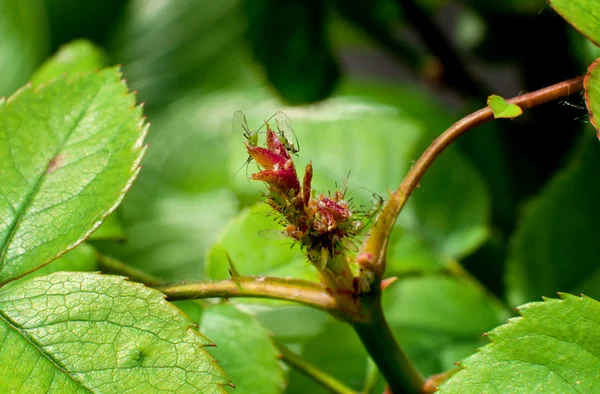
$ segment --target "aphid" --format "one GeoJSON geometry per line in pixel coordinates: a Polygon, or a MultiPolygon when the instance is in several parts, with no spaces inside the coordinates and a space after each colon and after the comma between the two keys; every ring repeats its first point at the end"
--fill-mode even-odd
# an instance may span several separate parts
{"type": "Polygon", "coordinates": [[[245,116],[243,112],[238,110],[234,113],[232,121],[232,127],[233,131],[236,136],[241,135],[247,141],[248,145],[257,146],[258,142],[258,131],[252,131],[249,127],[245,116]]]}
{"type": "Polygon", "coordinates": [[[375,193],[373,193],[373,196],[374,204],[372,208],[366,212],[365,212],[364,216],[367,218],[372,218],[381,210],[384,201],[382,197],[375,193]]]}
{"type": "Polygon", "coordinates": [[[279,137],[286,150],[294,154],[298,153],[300,150],[299,143],[296,135],[291,126],[291,122],[289,118],[286,114],[281,111],[277,111],[274,115],[277,127],[279,137]]]}

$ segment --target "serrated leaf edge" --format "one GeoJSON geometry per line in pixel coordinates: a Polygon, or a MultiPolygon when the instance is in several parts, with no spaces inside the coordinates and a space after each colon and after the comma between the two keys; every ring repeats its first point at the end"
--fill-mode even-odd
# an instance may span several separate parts
{"type": "MultiPolygon", "coordinates": [[[[150,124],[146,122],[146,117],[142,116],[137,126],[140,130],[140,135],[131,149],[140,151],[130,170],[132,172],[131,176],[119,194],[114,204],[106,210],[87,232],[83,234],[80,238],[67,246],[65,250],[29,271],[18,277],[12,278],[1,284],[0,288],[6,284],[23,277],[47,265],[76,247],[89,238],[91,234],[97,230],[106,218],[108,216],[115,211],[122,201],[136,179],[141,169],[141,162],[145,156],[148,145],[143,146],[143,142],[148,133],[150,124]]],[[[0,99],[0,106],[11,101],[28,90],[33,89],[34,94],[44,89],[51,84],[61,79],[65,80],[67,84],[78,79],[107,70],[115,70],[121,79],[120,82],[125,88],[125,97],[132,96],[137,100],[137,96],[134,92],[130,91],[126,83],[120,66],[104,68],[103,70],[80,73],[72,77],[68,77],[66,74],[46,83],[33,87],[31,81],[19,89],[7,99],[3,98],[0,99]]],[[[142,109],[145,104],[141,103],[132,107],[133,110],[142,109]]]]}

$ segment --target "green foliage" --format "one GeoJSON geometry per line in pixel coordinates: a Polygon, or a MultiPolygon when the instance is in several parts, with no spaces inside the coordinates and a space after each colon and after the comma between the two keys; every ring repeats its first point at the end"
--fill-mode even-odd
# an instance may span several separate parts
{"type": "Polygon", "coordinates": [[[0,70],[2,74],[0,81],[0,97],[11,94],[19,87],[25,83],[35,68],[43,59],[46,54],[48,45],[43,11],[39,0],[26,0],[22,1],[0,0],[0,70]]]}
{"type": "MultiPolygon", "coordinates": [[[[301,354],[304,359],[323,370],[330,375],[335,377],[357,391],[363,388],[367,373],[368,356],[364,348],[351,328],[338,322],[330,323],[320,334],[310,339],[303,348],[301,354]]],[[[297,371],[290,371],[288,393],[307,393],[324,394],[328,391],[297,371]]]]}
{"type": "Polygon", "coordinates": [[[550,6],[557,12],[569,23],[582,34],[598,46],[600,46],[600,5],[594,0],[549,0],[550,6]]]}
{"type": "Polygon", "coordinates": [[[0,284],[13,280],[47,263],[75,246],[99,226],[103,218],[115,209],[137,173],[138,164],[143,154],[142,141],[145,131],[140,108],[135,106],[135,100],[121,81],[119,71],[109,70],[72,79],[61,78],[55,82],[36,89],[25,87],[0,105],[0,164],[3,169],[3,181],[0,185],[0,193],[3,197],[0,207],[0,215],[3,219],[0,229],[0,284]]]}
{"type": "Polygon", "coordinates": [[[505,308],[483,291],[467,281],[441,276],[434,275],[417,278],[407,278],[392,286],[383,293],[383,306],[393,331],[411,359],[423,373],[427,375],[450,369],[456,361],[472,353],[476,348],[484,343],[481,337],[482,333],[502,323],[508,314],[505,308]]]}
{"type": "Polygon", "coordinates": [[[487,101],[488,105],[492,110],[495,118],[514,118],[522,114],[522,109],[515,104],[510,104],[505,101],[505,99],[500,96],[496,95],[489,96],[487,101]]]}
{"type": "Polygon", "coordinates": [[[248,22],[247,35],[251,45],[255,59],[263,65],[268,80],[277,90],[286,102],[297,105],[322,100],[330,95],[338,82],[340,72],[336,60],[333,56],[331,47],[326,36],[326,4],[318,0],[312,0],[282,4],[275,0],[258,0],[244,3],[248,22]]]}
{"type": "Polygon", "coordinates": [[[139,91],[141,99],[150,106],[167,104],[179,98],[186,93],[197,91],[203,92],[254,83],[257,78],[248,71],[248,55],[241,41],[246,22],[241,17],[239,0],[227,0],[215,2],[211,0],[158,1],[133,0],[128,2],[124,17],[112,36],[110,45],[115,60],[124,65],[124,70],[131,86],[139,91]]]}
{"type": "Polygon", "coordinates": [[[600,383],[600,379],[598,374],[600,333],[600,306],[598,302],[584,296],[578,297],[567,294],[559,294],[561,299],[547,299],[543,302],[530,303],[517,308],[522,317],[511,319],[509,323],[493,330],[487,334],[491,343],[480,349],[477,353],[463,361],[461,365],[464,369],[456,374],[445,384],[441,386],[439,393],[488,392],[496,392],[527,393],[540,391],[555,392],[594,392],[600,383]]]}
{"type": "Polygon", "coordinates": [[[71,76],[88,71],[105,67],[107,64],[106,54],[99,48],[90,42],[85,40],[78,40],[61,47],[58,52],[41,65],[34,74],[31,79],[32,84],[37,85],[50,81],[64,74],[71,76]]]}
{"type": "Polygon", "coordinates": [[[260,275],[285,277],[290,276],[316,280],[316,272],[308,263],[307,259],[297,246],[292,248],[292,242],[281,233],[282,227],[275,222],[273,217],[269,216],[272,210],[266,203],[259,203],[243,211],[230,223],[221,235],[219,239],[208,252],[206,267],[207,276],[214,279],[229,279],[227,253],[231,258],[240,275],[260,275]]]}
{"type": "Polygon", "coordinates": [[[235,384],[236,391],[247,393],[280,393],[285,386],[284,375],[279,352],[275,347],[268,331],[252,316],[239,310],[235,306],[227,304],[220,304],[205,308],[199,325],[201,332],[211,338],[217,346],[208,350],[210,354],[220,361],[219,365],[224,369],[235,384]],[[240,362],[244,357],[250,357],[253,362],[240,362]]]}
{"type": "MultiPolygon", "coordinates": [[[[479,90],[509,97],[561,81],[597,58],[599,6],[590,0],[550,0],[552,8],[592,41],[576,36],[543,0],[477,1],[411,0],[449,39],[452,48],[428,48],[421,20],[405,17],[406,0],[308,2],[156,0],[106,1],[0,0],[0,95],[10,95],[29,80],[33,82],[0,104],[0,361],[8,373],[0,375],[0,387],[10,391],[142,391],[223,392],[231,382],[239,393],[327,392],[303,373],[285,367],[273,340],[283,343],[310,363],[359,392],[383,392],[385,382],[352,328],[326,313],[278,301],[258,302],[235,298],[235,302],[177,301],[174,308],[157,291],[116,277],[84,272],[106,270],[113,256],[143,272],[137,280],[149,282],[228,278],[228,254],[241,275],[268,275],[318,280],[304,254],[281,235],[282,227],[261,198],[265,185],[246,179],[257,169],[230,128],[234,111],[243,110],[255,130],[278,109],[288,113],[300,144],[295,160],[299,175],[311,160],[317,193],[340,189],[346,177],[354,211],[367,211],[373,206],[373,192],[386,200],[431,141],[458,119],[480,107],[485,97],[467,97],[462,86],[446,85],[445,49],[452,51],[476,74],[479,90]],[[150,148],[138,180],[132,186],[143,152],[144,119],[118,70],[101,68],[120,62],[128,83],[146,103],[152,128],[150,148]],[[424,74],[428,90],[413,77],[424,74]],[[59,52],[46,59],[48,47],[59,52]]],[[[424,376],[443,372],[487,342],[480,334],[490,330],[492,342],[464,361],[462,369],[442,388],[442,392],[596,391],[597,302],[568,295],[520,307],[521,316],[497,328],[513,312],[508,308],[564,291],[600,298],[596,253],[599,156],[594,138],[581,138],[574,151],[568,138],[580,133],[583,100],[573,95],[560,105],[532,109],[518,119],[475,130],[442,153],[425,175],[398,219],[388,246],[386,275],[400,278],[383,292],[383,310],[405,354],[424,376]]],[[[595,125],[598,115],[598,71],[596,62],[589,67],[585,83],[587,107],[595,125]]],[[[489,97],[494,116],[513,118],[522,112],[499,96],[489,97]]]]}
{"type": "Polygon", "coordinates": [[[600,157],[598,147],[594,139],[588,135],[582,140],[574,161],[554,178],[538,197],[529,202],[513,240],[507,264],[507,297],[512,307],[545,296],[553,296],[557,291],[584,292],[593,297],[600,297],[600,277],[598,273],[597,252],[589,245],[594,245],[597,238],[597,222],[600,218],[596,203],[600,197],[600,184],[596,181],[600,166],[600,157]],[[577,206],[577,213],[565,208],[570,206],[577,206]]]}
{"type": "Polygon", "coordinates": [[[138,284],[129,282],[120,277],[85,273],[57,273],[36,278],[17,286],[0,291],[0,313],[3,317],[0,323],[0,360],[4,368],[12,373],[0,376],[0,385],[7,391],[36,392],[57,391],[66,392],[108,391],[113,392],[159,390],[168,391],[176,387],[182,392],[225,392],[222,386],[229,383],[221,369],[203,348],[211,343],[192,326],[191,321],[166,301],[161,293],[138,284]]]}
{"type": "Polygon", "coordinates": [[[47,22],[52,50],[57,50],[61,45],[73,40],[84,38],[100,44],[104,44],[112,33],[117,23],[120,20],[127,2],[120,0],[90,0],[86,1],[72,0],[41,0],[45,8],[47,15],[47,22]]]}

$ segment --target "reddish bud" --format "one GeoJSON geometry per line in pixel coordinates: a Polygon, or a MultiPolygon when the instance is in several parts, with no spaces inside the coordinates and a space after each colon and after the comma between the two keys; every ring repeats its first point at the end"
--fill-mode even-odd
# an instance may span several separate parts
{"type": "Polygon", "coordinates": [[[273,151],[269,149],[261,147],[248,145],[246,143],[246,148],[251,157],[262,167],[267,170],[271,170],[279,167],[283,167],[288,159],[273,151]]]}
{"type": "Polygon", "coordinates": [[[335,220],[340,221],[347,219],[350,215],[350,212],[348,208],[347,204],[340,204],[326,197],[320,196],[318,204],[320,210],[325,210],[331,214],[335,220]]]}
{"type": "Polygon", "coordinates": [[[309,162],[306,167],[303,182],[303,195],[304,205],[308,205],[311,195],[311,183],[313,174],[312,163],[313,162],[309,162]]]}
{"type": "Polygon", "coordinates": [[[251,179],[262,181],[272,186],[280,192],[285,192],[289,190],[294,190],[294,194],[300,190],[300,185],[294,168],[292,167],[289,169],[267,170],[252,174],[251,179]]]}

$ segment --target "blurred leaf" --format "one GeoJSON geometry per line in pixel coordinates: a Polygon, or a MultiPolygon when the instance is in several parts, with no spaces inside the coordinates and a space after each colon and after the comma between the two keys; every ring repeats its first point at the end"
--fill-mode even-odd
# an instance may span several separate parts
{"type": "Polygon", "coordinates": [[[125,200],[120,210],[127,238],[126,242],[97,242],[93,243],[104,253],[115,257],[162,279],[168,281],[201,279],[205,277],[204,258],[206,251],[213,243],[230,218],[234,215],[237,209],[237,202],[233,194],[227,190],[219,189],[204,193],[192,194],[168,188],[145,177],[138,181],[125,200]]]}
{"type": "Polygon", "coordinates": [[[334,320],[332,316],[324,312],[304,306],[293,305],[274,308],[261,306],[255,306],[245,305],[245,308],[252,308],[258,319],[274,336],[278,341],[284,344],[302,344],[326,330],[327,328],[334,320]]]}
{"type": "Polygon", "coordinates": [[[11,94],[22,85],[26,83],[31,74],[46,55],[48,45],[47,38],[48,34],[45,23],[45,17],[40,0],[25,0],[21,1],[5,0],[0,0],[0,72],[2,76],[0,80],[0,97],[11,94]]]}
{"type": "Polygon", "coordinates": [[[577,31],[573,29],[568,29],[567,34],[569,42],[569,49],[573,54],[576,61],[577,59],[577,69],[580,70],[584,68],[588,68],[595,59],[600,58],[600,48],[583,36],[577,31]]]}
{"type": "Polygon", "coordinates": [[[586,135],[569,166],[556,174],[552,180],[535,199],[529,202],[511,242],[511,248],[507,264],[506,284],[509,303],[514,306],[545,296],[551,296],[558,291],[575,292],[585,291],[592,297],[600,297],[600,271],[598,271],[598,255],[594,247],[597,241],[597,231],[600,218],[597,202],[600,198],[600,184],[597,179],[600,168],[600,152],[596,141],[591,139],[586,135]]]}
{"type": "Polygon", "coordinates": [[[420,372],[426,376],[450,369],[455,362],[471,353],[485,342],[481,337],[483,333],[502,323],[504,318],[508,317],[507,311],[503,309],[477,287],[465,281],[443,276],[425,276],[401,279],[383,292],[384,311],[394,334],[411,361],[416,365],[420,372]]]}
{"type": "Polygon", "coordinates": [[[100,69],[108,65],[106,54],[101,49],[90,42],[85,40],[77,40],[61,47],[57,53],[43,63],[33,75],[31,81],[34,86],[47,82],[59,77],[64,74],[72,77],[79,73],[100,69]]]}
{"type": "Polygon", "coordinates": [[[219,364],[227,373],[235,387],[235,393],[281,393],[285,386],[285,382],[282,364],[279,359],[280,354],[274,345],[267,330],[252,316],[239,310],[233,305],[224,303],[207,307],[204,312],[200,324],[200,331],[214,342],[218,346],[208,349],[210,354],[219,360],[219,364]]]}
{"type": "Polygon", "coordinates": [[[503,392],[520,393],[543,392],[565,393],[570,392],[593,392],[600,382],[598,367],[600,363],[600,306],[597,302],[587,297],[577,297],[566,294],[560,294],[561,299],[547,299],[543,302],[530,303],[518,308],[522,317],[511,319],[508,323],[493,330],[487,335],[491,343],[485,346],[461,363],[464,369],[455,374],[447,383],[441,386],[439,393],[490,392],[503,392]]]}
{"type": "Polygon", "coordinates": [[[144,150],[141,145],[146,128],[141,118],[141,107],[135,107],[135,97],[129,94],[118,70],[108,69],[102,72],[89,74],[70,80],[63,78],[37,89],[25,87],[5,102],[0,103],[0,166],[3,170],[3,181],[0,185],[0,194],[4,197],[0,206],[0,238],[1,250],[0,283],[11,281],[46,264],[80,243],[100,225],[103,219],[115,209],[135,176],[144,150]]]}
{"type": "Polygon", "coordinates": [[[103,45],[114,29],[115,25],[121,17],[128,1],[118,0],[88,0],[84,1],[74,0],[44,0],[48,16],[52,49],[55,50],[60,46],[72,40],[77,39],[85,38],[103,45]]]}
{"type": "Polygon", "coordinates": [[[277,218],[271,213],[272,209],[265,203],[259,203],[246,209],[231,222],[220,236],[218,240],[208,252],[206,266],[206,275],[213,279],[229,279],[227,253],[231,258],[240,275],[259,275],[285,277],[286,276],[316,280],[316,271],[308,262],[305,256],[298,246],[292,247],[293,243],[291,239],[280,234],[283,227],[276,222],[277,218]]]}
{"type": "Polygon", "coordinates": [[[210,0],[181,0],[176,2],[159,0],[133,0],[128,2],[126,14],[114,35],[111,46],[116,61],[124,64],[124,72],[130,85],[135,89],[139,90],[140,98],[150,106],[169,103],[179,99],[183,94],[194,91],[207,92],[234,86],[238,87],[255,83],[250,57],[244,46],[243,35],[245,24],[239,8],[239,0],[214,1],[210,0]]]}
{"type": "Polygon", "coordinates": [[[476,0],[469,0],[465,2],[480,12],[491,15],[496,14],[539,14],[547,5],[545,0],[488,0],[484,1],[476,0]]]}
{"type": "Polygon", "coordinates": [[[487,31],[486,21],[483,17],[470,7],[464,7],[458,15],[452,41],[453,45],[458,49],[464,52],[471,51],[482,42],[487,31]]]}
{"type": "Polygon", "coordinates": [[[138,391],[170,391],[175,387],[181,391],[224,392],[222,386],[229,383],[214,359],[201,348],[211,344],[192,325],[191,321],[166,301],[162,293],[125,280],[121,277],[84,273],[63,273],[36,278],[20,285],[0,291],[0,310],[3,317],[0,324],[0,363],[12,373],[0,375],[0,385],[6,391],[35,392],[59,391],[64,392],[99,391],[115,392],[138,391]]]}
{"type": "Polygon", "coordinates": [[[256,60],[263,65],[268,80],[286,102],[293,104],[311,103],[328,97],[335,87],[340,76],[340,72],[326,33],[326,13],[325,2],[318,0],[293,1],[284,3],[276,0],[256,0],[245,2],[245,9],[248,20],[248,29],[247,34],[256,60]]]}
{"type": "MultiPolygon", "coordinates": [[[[367,372],[368,356],[362,344],[350,326],[336,321],[330,324],[327,329],[304,345],[301,351],[301,356],[311,364],[319,368],[328,374],[335,377],[353,389],[360,391],[363,387],[367,372]]],[[[293,369],[289,372],[289,382],[286,393],[293,394],[298,393],[325,394],[330,392],[309,378],[293,369]]]]}
{"type": "Polygon", "coordinates": [[[596,59],[589,67],[584,80],[584,84],[586,105],[590,115],[590,121],[596,129],[596,134],[600,140],[600,121],[598,120],[600,117],[600,59],[596,59]]]}
{"type": "Polygon", "coordinates": [[[490,95],[487,100],[487,104],[492,110],[495,118],[514,118],[522,114],[522,109],[518,105],[514,104],[507,103],[503,97],[496,95],[490,95]]]}
{"type": "Polygon", "coordinates": [[[600,4],[595,0],[548,0],[552,8],[558,13],[570,24],[582,34],[598,46],[600,46],[600,4]]]}

